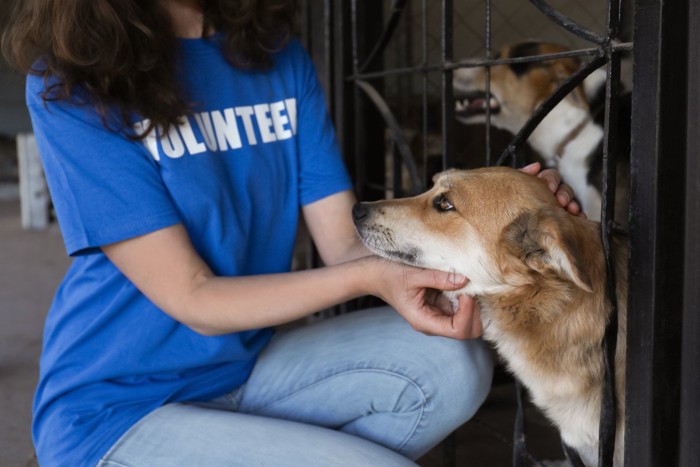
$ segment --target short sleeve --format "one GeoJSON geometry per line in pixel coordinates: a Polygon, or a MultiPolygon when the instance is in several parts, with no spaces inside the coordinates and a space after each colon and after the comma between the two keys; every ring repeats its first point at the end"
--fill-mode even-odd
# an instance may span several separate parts
{"type": "Polygon", "coordinates": [[[40,96],[45,87],[42,77],[29,76],[27,80],[27,103],[52,200],[62,232],[68,255],[82,254],[103,245],[142,235],[178,223],[180,219],[160,176],[158,165],[141,142],[127,137],[123,132],[107,129],[102,119],[92,107],[65,100],[44,102],[40,96]]]}
{"type": "Polygon", "coordinates": [[[293,67],[297,69],[299,88],[297,92],[299,99],[297,105],[297,135],[299,147],[300,169],[300,199],[303,206],[325,197],[341,191],[352,189],[352,185],[341,155],[334,128],[327,110],[325,96],[317,76],[315,68],[310,58],[299,42],[295,40],[288,46],[293,67]]]}

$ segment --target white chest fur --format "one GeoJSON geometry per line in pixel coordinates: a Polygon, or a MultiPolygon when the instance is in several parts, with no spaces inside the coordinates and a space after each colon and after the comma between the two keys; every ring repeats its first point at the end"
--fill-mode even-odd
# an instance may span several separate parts
{"type": "Polygon", "coordinates": [[[544,371],[526,357],[525,343],[514,336],[499,329],[497,322],[491,318],[490,313],[482,307],[482,318],[484,325],[484,338],[495,344],[500,355],[507,363],[509,368],[527,388],[534,403],[543,410],[561,432],[562,439],[570,446],[576,449],[585,461],[589,458],[595,464],[600,415],[599,397],[589,391],[583,391],[581,382],[566,373],[553,373],[544,371]]]}

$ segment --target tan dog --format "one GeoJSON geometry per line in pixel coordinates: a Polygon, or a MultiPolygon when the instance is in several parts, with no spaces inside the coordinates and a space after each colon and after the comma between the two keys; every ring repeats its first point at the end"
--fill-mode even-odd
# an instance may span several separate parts
{"type": "MultiPolygon", "coordinates": [[[[528,142],[549,167],[557,167],[565,182],[573,187],[585,213],[592,219],[600,220],[602,183],[603,115],[605,71],[598,69],[553,109],[530,136],[528,142]]],[[[458,121],[465,124],[481,123],[485,121],[486,107],[490,107],[491,121],[495,127],[516,134],[541,103],[553,93],[556,88],[577,71],[581,63],[577,57],[493,66],[490,72],[490,101],[486,102],[486,73],[484,68],[462,68],[454,71],[453,86],[456,103],[455,114],[458,121]]],[[[627,226],[628,195],[629,111],[629,94],[620,99],[620,120],[618,132],[620,163],[617,199],[616,217],[620,226],[627,226]]],[[[570,49],[556,44],[533,41],[502,46],[497,58],[517,58],[566,52],[570,49]]]]}
{"type": "MultiPolygon", "coordinates": [[[[485,339],[491,341],[512,371],[527,387],[535,404],[541,408],[559,429],[564,443],[577,450],[586,465],[597,465],[597,454],[601,390],[604,379],[603,357],[601,343],[611,308],[605,297],[606,268],[598,223],[570,215],[560,207],[543,180],[510,168],[495,167],[466,171],[452,170],[437,175],[433,189],[416,197],[357,204],[352,211],[358,233],[369,249],[380,256],[415,266],[457,272],[471,279],[462,292],[476,297],[481,308],[485,339]]],[[[625,239],[616,237],[613,248],[616,271],[619,320],[618,346],[616,360],[616,391],[618,403],[615,465],[622,465],[623,444],[627,269],[627,244],[625,239]]]]}

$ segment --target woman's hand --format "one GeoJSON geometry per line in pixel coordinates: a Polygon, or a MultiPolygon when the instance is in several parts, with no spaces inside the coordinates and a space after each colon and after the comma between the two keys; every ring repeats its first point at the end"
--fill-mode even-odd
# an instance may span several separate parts
{"type": "Polygon", "coordinates": [[[480,337],[483,333],[479,307],[472,297],[460,294],[456,308],[453,307],[452,302],[441,292],[459,290],[466,286],[468,280],[463,276],[441,271],[417,268],[374,257],[366,259],[373,271],[367,278],[376,278],[373,282],[376,289],[372,292],[395,308],[414,329],[429,335],[436,335],[458,339],[467,339],[480,337]]]}
{"type": "Polygon", "coordinates": [[[541,170],[541,163],[534,163],[520,169],[524,172],[545,179],[549,188],[555,196],[560,205],[566,209],[570,214],[582,217],[586,217],[575,198],[573,190],[568,184],[562,183],[562,178],[558,171],[554,169],[549,169],[541,170]]]}

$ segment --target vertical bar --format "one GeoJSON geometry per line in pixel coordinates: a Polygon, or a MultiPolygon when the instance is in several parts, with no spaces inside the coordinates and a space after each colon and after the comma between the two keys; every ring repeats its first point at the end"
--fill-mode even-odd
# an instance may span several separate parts
{"type": "MultiPolygon", "coordinates": [[[[353,86],[352,100],[354,104],[354,115],[353,122],[354,134],[352,135],[354,151],[353,155],[355,182],[357,194],[360,200],[366,200],[365,196],[367,181],[367,171],[364,157],[363,156],[364,131],[360,114],[362,105],[360,100],[361,98],[359,89],[355,86],[353,86]]],[[[359,55],[358,18],[358,0],[353,0],[350,2],[351,18],[351,52],[352,74],[357,75],[359,68],[359,55]]]]}
{"type": "MultiPolygon", "coordinates": [[[[442,129],[443,161],[443,169],[454,167],[454,151],[453,136],[454,114],[454,103],[452,81],[454,73],[450,70],[444,70],[442,74],[442,129]]],[[[442,19],[441,42],[441,60],[442,64],[448,64],[452,62],[453,58],[453,0],[442,0],[442,19]]]]}
{"type": "MultiPolygon", "coordinates": [[[[453,133],[455,118],[454,119],[453,74],[452,70],[443,70],[441,78],[442,98],[442,137],[443,169],[454,167],[454,154],[453,133]]],[[[453,0],[442,0],[441,54],[441,61],[443,65],[451,62],[453,58],[453,0]]],[[[447,467],[454,467],[456,460],[456,435],[454,431],[445,442],[443,465],[447,467]]]]}
{"type": "MultiPolygon", "coordinates": [[[[385,133],[386,125],[377,108],[369,102],[357,86],[353,86],[354,114],[354,153],[356,173],[356,183],[358,194],[361,200],[368,201],[385,197],[385,183],[386,159],[384,151],[385,145],[385,133]]],[[[383,2],[360,2],[352,0],[351,4],[352,40],[352,65],[353,75],[358,75],[361,62],[373,48],[373,42],[379,38],[383,29],[383,2]]],[[[364,71],[370,72],[383,69],[384,61],[379,57],[370,63],[364,71]]],[[[383,90],[383,82],[373,81],[372,85],[381,94],[383,90]]]]}
{"type": "Polygon", "coordinates": [[[514,423],[512,467],[525,467],[527,459],[527,450],[525,432],[526,423],[523,396],[523,388],[521,382],[516,378],[514,382],[517,406],[517,409],[514,423]]]}
{"type": "MultiPolygon", "coordinates": [[[[491,67],[488,63],[485,67],[486,84],[485,88],[487,103],[486,111],[485,134],[486,158],[486,166],[491,166],[491,107],[490,109],[491,93],[490,85],[491,77],[491,67]]],[[[491,30],[491,0],[486,0],[485,6],[486,10],[485,15],[485,56],[486,60],[490,60],[492,57],[491,49],[492,45],[491,30]]]]}
{"type": "Polygon", "coordinates": [[[355,165],[350,163],[354,150],[354,121],[352,117],[354,113],[351,87],[345,80],[351,69],[352,56],[347,53],[350,42],[350,29],[348,28],[349,6],[347,2],[342,0],[328,0],[326,13],[328,21],[333,23],[329,36],[330,43],[328,47],[332,57],[331,61],[333,73],[333,86],[332,113],[338,137],[347,165],[352,177],[356,180],[356,175],[353,171],[355,165]]]}
{"type": "Polygon", "coordinates": [[[672,4],[659,0],[638,0],[635,8],[632,128],[630,234],[630,278],[627,349],[625,465],[639,467],[678,465],[681,319],[684,252],[684,198],[681,188],[685,182],[686,90],[685,84],[687,67],[687,10],[689,0],[678,0],[672,4]]]}
{"type": "Polygon", "coordinates": [[[315,66],[319,80],[325,92],[328,109],[332,112],[333,96],[333,82],[331,24],[328,14],[331,0],[325,0],[321,2],[316,2],[305,0],[300,5],[300,11],[302,38],[304,44],[315,66]]]}
{"type": "Polygon", "coordinates": [[[618,38],[620,29],[622,8],[621,4],[622,0],[608,0],[608,8],[606,22],[606,31],[605,38],[607,44],[610,40],[618,38]]]}
{"type": "Polygon", "coordinates": [[[611,314],[605,330],[603,347],[606,378],[601,401],[601,417],[599,431],[599,466],[611,465],[615,448],[616,419],[615,370],[615,358],[617,346],[618,322],[618,314],[616,284],[616,276],[612,248],[612,242],[614,219],[617,149],[618,103],[620,79],[620,58],[618,54],[613,54],[607,64],[605,115],[603,153],[603,180],[601,233],[606,265],[606,297],[611,304],[611,314]]]}
{"type": "Polygon", "coordinates": [[[318,15],[321,19],[322,22],[324,43],[323,46],[324,53],[323,58],[325,65],[325,79],[328,87],[326,88],[329,95],[328,104],[329,112],[333,112],[334,99],[332,97],[334,93],[333,64],[333,27],[331,17],[332,19],[332,0],[323,0],[323,12],[322,16],[318,15]]]}
{"type": "Polygon", "coordinates": [[[456,467],[456,446],[457,448],[456,432],[451,432],[448,436],[443,442],[443,467],[456,467]]]}
{"type": "MultiPolygon", "coordinates": [[[[697,367],[700,360],[700,295],[697,290],[700,283],[700,253],[697,240],[700,229],[700,156],[700,137],[697,126],[700,121],[700,62],[696,59],[688,59],[688,100],[687,127],[686,174],[685,245],[686,249],[684,279],[682,368],[680,446],[680,466],[697,465],[700,455],[700,420],[697,415],[700,411],[700,372],[697,367]]],[[[700,5],[696,2],[690,2],[688,18],[689,35],[688,40],[688,57],[698,57],[700,53],[700,31],[696,26],[700,21],[700,5]]]]}
{"type": "Polygon", "coordinates": [[[605,33],[607,62],[603,151],[603,182],[601,214],[601,237],[604,250],[606,269],[606,297],[611,305],[611,314],[605,330],[603,346],[605,377],[601,398],[601,418],[599,424],[599,448],[598,452],[599,466],[612,465],[615,448],[617,405],[615,386],[615,377],[618,324],[618,316],[616,278],[612,248],[614,221],[615,193],[618,152],[618,102],[620,87],[620,55],[612,53],[609,44],[617,37],[620,21],[620,0],[608,0],[607,24],[605,33]]]}
{"type": "Polygon", "coordinates": [[[403,179],[403,170],[402,157],[398,149],[396,142],[392,138],[391,145],[391,152],[392,156],[391,161],[391,167],[385,170],[391,170],[392,176],[393,186],[389,187],[393,194],[393,198],[399,198],[404,196],[403,179]]]}
{"type": "MultiPolygon", "coordinates": [[[[413,43],[412,39],[414,32],[411,3],[407,2],[402,8],[403,12],[400,20],[402,24],[396,27],[396,33],[397,61],[395,66],[399,68],[412,65],[413,49],[413,43]]],[[[403,185],[404,161],[398,147],[392,137],[392,167],[386,170],[392,170],[393,190],[393,198],[404,197],[407,187],[411,193],[415,194],[419,187],[414,186],[415,179],[410,182],[408,187],[403,185]]],[[[412,75],[397,75],[395,79],[398,99],[396,116],[402,126],[407,123],[400,117],[411,115],[412,89],[412,75]]],[[[391,4],[396,9],[396,1],[391,4]]],[[[416,154],[412,154],[415,160],[416,154]]]]}
{"type": "MultiPolygon", "coordinates": [[[[422,153],[423,160],[422,169],[422,180],[427,183],[428,163],[428,120],[429,116],[428,101],[428,73],[424,71],[422,73],[422,153]]],[[[422,32],[422,65],[426,66],[428,62],[428,42],[427,38],[428,34],[427,19],[428,12],[427,9],[427,0],[422,0],[421,30],[422,32]]]]}

